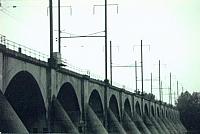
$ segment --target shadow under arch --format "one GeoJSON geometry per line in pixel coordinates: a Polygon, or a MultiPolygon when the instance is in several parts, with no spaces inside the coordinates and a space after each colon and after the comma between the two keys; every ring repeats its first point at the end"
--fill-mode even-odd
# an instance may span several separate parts
{"type": "Polygon", "coordinates": [[[157,116],[160,117],[160,114],[159,107],[157,107],[157,116]]]}
{"type": "Polygon", "coordinates": [[[151,113],[154,117],[155,115],[154,108],[155,107],[151,106],[151,113]]]}
{"type": "Polygon", "coordinates": [[[119,112],[118,103],[116,97],[113,95],[112,95],[109,101],[109,107],[114,114],[115,116],[118,120],[119,122],[120,120],[119,112]]]}
{"type": "Polygon", "coordinates": [[[44,101],[38,84],[34,77],[29,72],[25,71],[21,71],[16,74],[11,80],[8,86],[7,87],[4,95],[12,106],[15,111],[29,132],[43,132],[43,128],[47,129],[46,115],[46,111],[44,101]]]}
{"type": "Polygon", "coordinates": [[[166,109],[166,116],[168,119],[168,111],[166,109]]]}
{"type": "Polygon", "coordinates": [[[136,113],[141,116],[141,112],[139,102],[137,101],[135,105],[136,113]]]}
{"type": "Polygon", "coordinates": [[[103,107],[102,103],[101,98],[97,90],[93,90],[90,96],[89,101],[90,102],[88,102],[90,106],[93,110],[101,122],[103,123],[104,120],[103,107]]]}
{"type": "Polygon", "coordinates": [[[146,103],[145,102],[144,111],[146,115],[149,115],[149,111],[146,103]]]}
{"type": "Polygon", "coordinates": [[[162,117],[164,117],[165,116],[164,111],[162,108],[162,117]]]}
{"type": "Polygon", "coordinates": [[[124,111],[126,111],[130,117],[132,117],[131,108],[130,101],[129,103],[128,97],[125,101],[124,106],[124,111]]]}
{"type": "Polygon", "coordinates": [[[73,123],[77,126],[80,120],[80,118],[81,114],[79,105],[77,96],[73,87],[71,84],[72,83],[66,82],[68,83],[64,83],[61,87],[57,96],[57,98],[60,103],[69,116],[73,123]]]}

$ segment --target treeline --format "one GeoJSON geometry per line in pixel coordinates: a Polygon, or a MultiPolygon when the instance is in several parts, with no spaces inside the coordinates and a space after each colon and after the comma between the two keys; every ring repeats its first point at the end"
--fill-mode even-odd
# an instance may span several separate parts
{"type": "Polygon", "coordinates": [[[189,132],[193,133],[200,134],[200,94],[199,92],[195,92],[191,94],[187,91],[183,93],[179,97],[176,104],[177,107],[180,112],[180,118],[183,124],[189,132]]]}

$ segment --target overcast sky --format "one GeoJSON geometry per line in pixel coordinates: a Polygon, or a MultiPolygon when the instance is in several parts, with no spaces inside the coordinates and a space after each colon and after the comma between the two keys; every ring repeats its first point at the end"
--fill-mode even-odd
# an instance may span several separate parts
{"type": "MultiPolygon", "coordinates": [[[[179,80],[179,93],[182,91],[181,87],[191,92],[195,91],[199,91],[200,85],[199,81],[200,77],[200,62],[199,58],[200,42],[200,18],[199,14],[200,10],[200,0],[108,0],[108,4],[118,4],[118,13],[117,6],[108,6],[108,41],[112,40],[113,48],[113,65],[134,65],[135,59],[140,65],[140,47],[136,46],[140,44],[140,40],[143,40],[144,48],[144,80],[150,79],[151,71],[155,80],[153,84],[154,91],[153,92],[158,99],[158,80],[158,60],[161,59],[161,78],[164,88],[169,88],[169,73],[172,72],[172,86],[173,92],[176,91],[176,81],[179,80]]],[[[7,38],[21,44],[44,53],[49,54],[49,16],[47,15],[48,9],[48,0],[0,0],[1,4],[0,11],[0,34],[6,35],[7,38]]],[[[93,14],[93,5],[104,5],[104,0],[61,0],[62,5],[61,12],[61,24],[62,36],[69,36],[68,32],[74,35],[86,35],[97,32],[104,31],[104,7],[95,7],[95,14],[93,14]],[[72,15],[70,12],[70,8],[66,6],[72,6],[72,15]]],[[[104,38],[79,38],[77,39],[62,39],[62,56],[66,58],[68,62],[75,65],[88,70],[104,77],[104,38]]],[[[135,91],[135,72],[134,68],[113,68],[113,80],[122,85],[132,88],[127,90],[135,91]]],[[[54,50],[57,51],[57,44],[56,39],[57,31],[57,1],[53,0],[54,4],[54,50]]],[[[145,92],[150,92],[150,81],[144,81],[145,92]]],[[[164,101],[168,101],[168,89],[164,89],[164,101]]],[[[138,67],[138,79],[140,79],[140,70],[138,67]]],[[[138,88],[141,89],[140,81],[138,81],[138,88]]],[[[105,34],[102,32],[97,35],[105,34]]]]}

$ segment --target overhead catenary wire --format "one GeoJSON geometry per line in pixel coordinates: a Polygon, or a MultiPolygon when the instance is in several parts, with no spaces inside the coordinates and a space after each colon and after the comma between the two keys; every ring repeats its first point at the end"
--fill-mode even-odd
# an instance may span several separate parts
{"type": "Polygon", "coordinates": [[[6,15],[16,21],[18,21],[18,20],[11,12],[10,14],[10,10],[9,12],[6,8],[2,7],[0,8],[0,12],[4,13],[6,15]]]}
{"type": "Polygon", "coordinates": [[[105,35],[95,35],[103,32],[106,32],[104,31],[98,31],[100,32],[95,32],[90,34],[82,35],[73,34],[65,32],[63,33],[66,33],[70,35],[71,36],[62,36],[59,38],[76,38],[89,37],[105,37],[105,35]],[[73,36],[72,37],[72,35],[73,35],[73,36]]]}
{"type": "MultiPolygon", "coordinates": [[[[83,35],[86,37],[86,36],[90,36],[93,37],[90,35],[95,35],[101,33],[106,31],[99,31],[101,32],[90,33],[92,34],[83,35]]],[[[1,12],[4,14],[6,13],[3,13],[7,11],[4,10],[4,12],[1,12]]],[[[16,0],[10,0],[13,1],[18,1],[16,0]]],[[[35,1],[33,0],[28,0],[31,1],[35,1]]],[[[67,34],[71,34],[70,37],[71,35],[74,36],[70,33],[67,34]]],[[[7,0],[3,0],[5,1],[7,0]]],[[[21,0],[23,1],[25,0],[21,0]]],[[[63,31],[62,33],[64,33],[63,31]]],[[[95,37],[97,36],[93,36],[95,37]]],[[[74,33],[74,35],[75,35],[75,34],[74,33]]],[[[77,36],[78,36],[78,35],[77,34],[77,36]]],[[[145,82],[145,79],[144,80],[145,82]]]]}

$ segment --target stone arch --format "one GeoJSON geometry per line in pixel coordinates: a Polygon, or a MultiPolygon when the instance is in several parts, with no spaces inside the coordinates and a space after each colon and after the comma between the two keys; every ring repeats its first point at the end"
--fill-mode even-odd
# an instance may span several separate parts
{"type": "Polygon", "coordinates": [[[167,119],[168,117],[168,111],[166,109],[166,113],[165,111],[166,114],[167,119]]]}
{"type": "Polygon", "coordinates": [[[91,107],[98,117],[103,124],[104,117],[103,110],[104,112],[103,107],[103,106],[101,98],[98,91],[97,90],[93,90],[89,98],[89,102],[88,102],[91,107]]]}
{"type": "Polygon", "coordinates": [[[131,108],[131,107],[128,97],[125,101],[124,106],[124,111],[126,111],[130,117],[132,117],[131,108]]]}
{"type": "MultiPolygon", "coordinates": [[[[8,64],[6,69],[5,67],[5,72],[7,72],[5,78],[6,80],[4,84],[5,86],[6,87],[2,89],[2,92],[5,93],[6,89],[7,86],[9,85],[11,81],[18,73],[22,72],[26,72],[30,73],[37,83],[41,93],[43,97],[44,98],[46,98],[47,97],[46,94],[46,69],[45,67],[37,66],[37,65],[26,62],[19,60],[13,59],[12,57],[8,57],[8,64]],[[11,61],[14,60],[13,62],[11,61]]],[[[48,107],[47,104],[47,100],[45,99],[44,100],[45,104],[45,109],[49,108],[48,107]]]]}
{"type": "Polygon", "coordinates": [[[154,117],[155,115],[154,108],[152,104],[151,109],[151,113],[154,117]]]}
{"type": "Polygon", "coordinates": [[[15,111],[29,132],[43,132],[43,128],[47,128],[46,115],[46,111],[43,97],[39,86],[36,80],[31,73],[30,73],[26,71],[20,71],[13,77],[8,85],[4,94],[7,99],[12,106],[15,111]]]}
{"type": "Polygon", "coordinates": [[[115,95],[112,95],[109,101],[109,107],[111,110],[115,115],[118,120],[120,120],[119,111],[118,103],[116,98],[115,95]]]}
{"type": "Polygon", "coordinates": [[[145,102],[144,111],[146,115],[149,115],[149,112],[147,104],[145,102]]]}
{"type": "Polygon", "coordinates": [[[160,117],[160,114],[159,107],[157,107],[157,116],[160,117]]]}
{"type": "Polygon", "coordinates": [[[67,82],[63,84],[60,89],[58,93],[57,98],[60,103],[63,107],[64,109],[67,113],[74,124],[78,124],[80,120],[81,113],[80,111],[80,107],[78,101],[77,95],[74,88],[71,83],[67,82]]]}
{"type": "Polygon", "coordinates": [[[171,119],[171,114],[169,109],[167,113],[168,114],[168,118],[171,119]]]}
{"type": "Polygon", "coordinates": [[[139,102],[137,101],[135,105],[135,109],[137,114],[141,116],[141,111],[139,102]]]}
{"type": "Polygon", "coordinates": [[[172,119],[172,113],[170,108],[169,115],[169,119],[172,119]]]}
{"type": "Polygon", "coordinates": [[[164,111],[162,108],[162,117],[164,117],[165,116],[164,111]]]}

